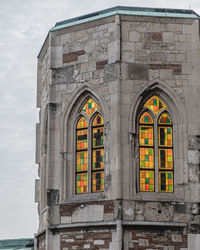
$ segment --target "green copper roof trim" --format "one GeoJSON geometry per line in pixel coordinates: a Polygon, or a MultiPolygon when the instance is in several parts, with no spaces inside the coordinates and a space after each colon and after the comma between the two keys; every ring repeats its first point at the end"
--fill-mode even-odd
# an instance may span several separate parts
{"type": "Polygon", "coordinates": [[[166,17],[185,18],[190,18],[194,19],[199,18],[198,15],[194,14],[179,13],[175,13],[154,11],[151,9],[143,11],[139,11],[135,10],[131,11],[132,10],[117,10],[111,11],[106,13],[93,16],[88,18],[84,18],[80,20],[73,20],[66,23],[60,24],[59,23],[54,27],[51,30],[50,28],[50,32],[62,29],[73,26],[85,23],[96,20],[111,16],[118,14],[127,15],[149,16],[162,17],[166,17]]]}

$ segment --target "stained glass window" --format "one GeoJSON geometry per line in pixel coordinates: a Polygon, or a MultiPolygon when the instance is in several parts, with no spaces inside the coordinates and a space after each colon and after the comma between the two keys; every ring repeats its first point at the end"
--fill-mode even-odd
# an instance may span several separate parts
{"type": "Polygon", "coordinates": [[[103,191],[104,185],[104,135],[103,118],[98,113],[94,119],[92,125],[92,156],[93,154],[92,161],[92,191],[95,192],[99,192],[103,191]]]}
{"type": "Polygon", "coordinates": [[[102,117],[99,113],[93,114],[97,111],[101,111],[100,107],[91,97],[83,106],[80,113],[81,115],[77,123],[76,130],[76,175],[75,179],[76,187],[76,194],[81,194],[93,192],[100,192],[104,191],[104,122],[102,117]]]}
{"type": "Polygon", "coordinates": [[[173,126],[171,118],[167,112],[168,108],[164,102],[157,96],[153,96],[147,100],[143,107],[144,110],[140,117],[139,122],[139,159],[140,179],[139,184],[141,192],[173,192],[173,180],[174,176],[173,171],[173,126]],[[155,176],[155,170],[157,169],[158,176],[155,176]],[[157,183],[155,187],[155,178],[158,179],[157,183]],[[153,116],[149,113],[153,112],[153,116]],[[157,141],[155,144],[155,137],[157,141]]]}
{"type": "Polygon", "coordinates": [[[153,192],[154,190],[154,134],[153,119],[151,115],[147,112],[145,112],[141,115],[140,119],[139,132],[139,144],[140,148],[139,152],[140,160],[140,191],[153,192]],[[148,170],[151,169],[151,171],[148,170]]]}
{"type": "Polygon", "coordinates": [[[159,191],[162,192],[173,192],[173,141],[172,132],[173,134],[172,125],[172,121],[169,115],[165,112],[160,115],[158,122],[158,139],[159,169],[159,191]]]}

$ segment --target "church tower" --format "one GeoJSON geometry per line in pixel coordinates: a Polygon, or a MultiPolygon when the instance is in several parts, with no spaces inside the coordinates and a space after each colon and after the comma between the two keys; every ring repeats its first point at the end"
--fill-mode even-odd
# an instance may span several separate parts
{"type": "Polygon", "coordinates": [[[139,8],[119,6],[57,23],[49,32],[38,56],[37,106],[40,110],[38,123],[36,127],[36,162],[39,167],[39,177],[36,181],[36,200],[38,204],[39,228],[35,238],[35,250],[70,250],[74,249],[125,250],[148,250],[152,249],[173,250],[197,250],[200,244],[200,215],[199,211],[200,193],[199,163],[200,137],[200,117],[198,117],[200,105],[200,63],[199,16],[191,10],[139,8]]]}

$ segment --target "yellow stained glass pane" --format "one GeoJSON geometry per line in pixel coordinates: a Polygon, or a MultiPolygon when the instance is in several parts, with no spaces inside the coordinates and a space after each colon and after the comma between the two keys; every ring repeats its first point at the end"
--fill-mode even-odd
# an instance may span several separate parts
{"type": "Polygon", "coordinates": [[[173,192],[173,172],[171,171],[160,171],[159,174],[159,191],[162,192],[173,192]]]}
{"type": "Polygon", "coordinates": [[[88,185],[88,177],[87,173],[80,173],[82,174],[77,174],[76,177],[76,193],[79,194],[87,193],[88,191],[87,187],[88,185]]]}
{"type": "Polygon", "coordinates": [[[152,96],[144,105],[143,107],[146,108],[148,108],[153,111],[155,115],[157,115],[159,111],[164,110],[162,109],[167,109],[167,107],[161,100],[158,96],[152,96]]]}
{"type": "Polygon", "coordinates": [[[173,150],[171,149],[159,149],[159,169],[173,169],[173,150]]]}
{"type": "Polygon", "coordinates": [[[80,151],[82,152],[77,152],[76,167],[76,171],[79,172],[83,171],[87,171],[87,151],[80,151]]]}
{"type": "Polygon", "coordinates": [[[83,129],[81,130],[77,130],[77,150],[80,150],[87,149],[87,143],[88,145],[87,140],[87,129],[83,129]]]}
{"type": "Polygon", "coordinates": [[[159,136],[158,134],[159,138],[159,146],[164,147],[172,147],[172,127],[160,127],[158,128],[159,136]]]}
{"type": "Polygon", "coordinates": [[[89,99],[88,100],[83,107],[81,111],[85,113],[89,116],[90,116],[97,110],[101,110],[98,104],[91,98],[89,99]]]}
{"type": "Polygon", "coordinates": [[[146,168],[153,169],[154,167],[154,149],[152,148],[140,148],[140,168],[146,168]]]}
{"type": "Polygon", "coordinates": [[[94,170],[103,169],[104,167],[104,149],[100,149],[96,150],[93,150],[92,155],[93,155],[92,164],[92,169],[94,170]]]}
{"type": "Polygon", "coordinates": [[[92,138],[93,142],[93,148],[102,147],[104,144],[104,128],[102,127],[96,127],[98,128],[94,128],[92,129],[93,135],[93,140],[92,138]]]}
{"type": "Polygon", "coordinates": [[[140,191],[145,192],[154,192],[154,171],[146,171],[142,170],[141,172],[140,170],[140,191]]]}
{"type": "Polygon", "coordinates": [[[104,191],[104,172],[102,171],[98,171],[100,172],[93,172],[92,175],[92,192],[100,192],[104,191]]]}
{"type": "Polygon", "coordinates": [[[145,112],[141,115],[140,119],[140,123],[142,123],[153,124],[153,120],[151,116],[148,112],[145,112]]]}
{"type": "Polygon", "coordinates": [[[139,142],[140,146],[153,146],[154,143],[153,138],[153,126],[142,126],[142,124],[139,128],[139,142]]]}
{"type": "Polygon", "coordinates": [[[87,121],[85,117],[81,116],[81,117],[78,122],[77,125],[77,129],[83,128],[87,128],[87,121]]]}
{"type": "Polygon", "coordinates": [[[92,126],[99,126],[104,124],[102,116],[99,114],[97,115],[96,115],[93,121],[92,126]]]}
{"type": "Polygon", "coordinates": [[[158,123],[158,124],[165,125],[171,125],[172,123],[172,121],[170,117],[167,113],[163,113],[160,117],[158,123]]]}

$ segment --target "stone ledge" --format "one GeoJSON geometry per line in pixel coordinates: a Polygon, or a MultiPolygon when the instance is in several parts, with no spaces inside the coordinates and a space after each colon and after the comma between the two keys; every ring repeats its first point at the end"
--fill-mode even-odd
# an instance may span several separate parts
{"type": "Polygon", "coordinates": [[[79,228],[79,227],[83,228],[88,227],[99,227],[112,226],[116,226],[117,224],[117,222],[113,221],[109,221],[111,222],[92,222],[86,223],[88,222],[80,223],[65,224],[59,225],[54,225],[49,227],[51,230],[62,229],[79,228]]]}
{"type": "Polygon", "coordinates": [[[125,226],[151,226],[168,227],[186,227],[187,225],[186,223],[170,222],[156,222],[140,221],[122,221],[122,225],[125,226]]]}

